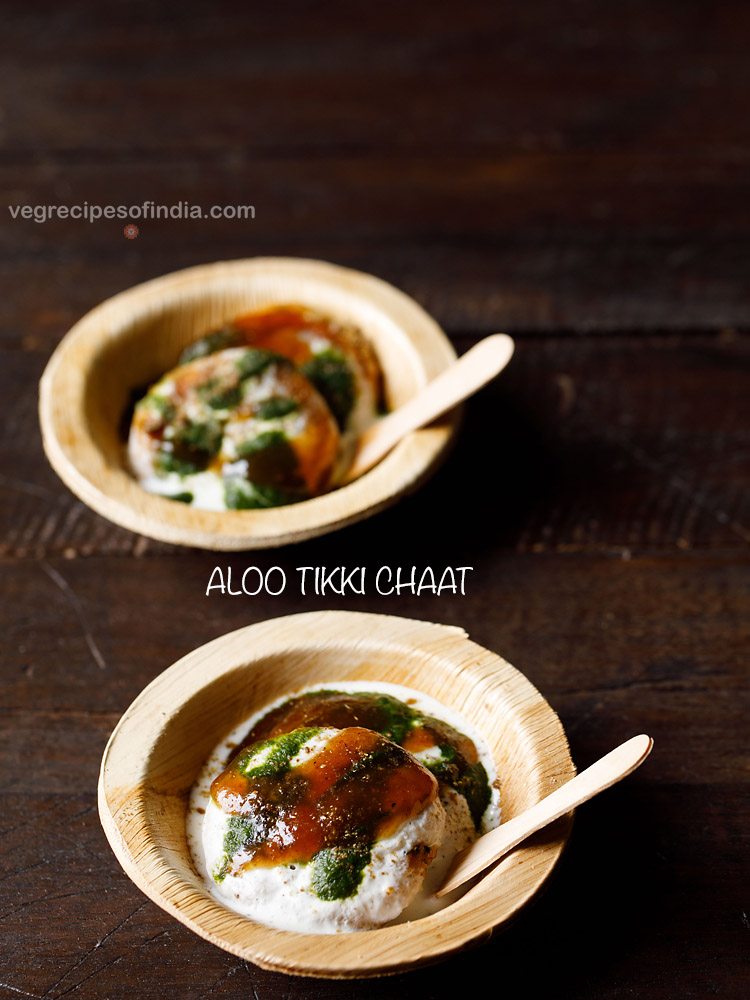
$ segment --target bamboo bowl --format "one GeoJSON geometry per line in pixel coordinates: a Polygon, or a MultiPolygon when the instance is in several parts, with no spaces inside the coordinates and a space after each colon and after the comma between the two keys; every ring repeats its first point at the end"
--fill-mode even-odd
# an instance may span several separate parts
{"type": "Polygon", "coordinates": [[[201,936],[231,953],[269,969],[300,975],[334,978],[366,977],[394,973],[437,960],[487,936],[514,915],[542,886],[559,858],[569,833],[569,818],[512,852],[450,907],[428,917],[392,927],[333,935],[308,935],[266,928],[223,907],[212,895],[192,865],[185,828],[189,792],[212,749],[235,726],[266,703],[305,686],[355,680],[399,683],[420,691],[457,710],[484,735],[495,758],[500,781],[503,821],[512,818],[575,774],[562,724],[548,704],[524,676],[495,654],[471,642],[460,628],[380,615],[330,611],[296,615],[243,628],[196,649],[158,676],[130,706],[113,732],[103,755],[98,792],[100,817],[108,840],[126,873],[149,898],[201,936]]]}
{"type": "Polygon", "coordinates": [[[174,365],[181,350],[206,331],[243,312],[285,302],[297,302],[358,326],[373,344],[383,369],[387,402],[392,409],[404,403],[455,359],[455,352],[437,323],[413,300],[390,285],[367,274],[316,261],[285,258],[260,258],[205,265],[170,274],[130,289],[102,303],[79,321],[65,336],[48,363],[40,385],[40,420],[45,451],[57,474],[84,503],[118,525],[162,541],[219,550],[242,550],[277,546],[320,535],[373,514],[419,486],[435,468],[454,432],[458,414],[447,415],[438,423],[408,436],[376,467],[356,481],[327,494],[297,504],[266,510],[211,512],[194,509],[144,491],[127,468],[121,425],[134,391],[149,384],[174,365]]]}

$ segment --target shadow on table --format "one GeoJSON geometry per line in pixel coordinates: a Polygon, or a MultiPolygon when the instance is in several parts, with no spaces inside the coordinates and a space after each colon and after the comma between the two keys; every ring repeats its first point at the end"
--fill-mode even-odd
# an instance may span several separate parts
{"type": "Polygon", "coordinates": [[[326,552],[344,542],[360,563],[395,563],[403,557],[424,563],[465,564],[494,546],[514,545],[530,508],[554,490],[557,472],[552,451],[540,426],[500,387],[491,385],[474,397],[466,408],[457,439],[447,460],[428,484],[377,517],[346,529],[343,533],[308,543],[305,547],[311,562],[325,561],[326,552]]]}
{"type": "MultiPolygon", "coordinates": [[[[425,997],[456,996],[456,983],[497,983],[498,994],[559,997],[597,997],[615,986],[624,987],[617,970],[621,964],[631,975],[638,966],[630,961],[663,918],[668,886],[651,847],[652,822],[642,800],[633,804],[631,791],[625,786],[584,807],[575,823],[569,845],[556,871],[540,896],[514,922],[482,946],[422,973],[419,993],[425,997]]],[[[408,991],[408,978],[399,976],[408,991]]],[[[627,984],[637,991],[638,981],[627,984]]]]}

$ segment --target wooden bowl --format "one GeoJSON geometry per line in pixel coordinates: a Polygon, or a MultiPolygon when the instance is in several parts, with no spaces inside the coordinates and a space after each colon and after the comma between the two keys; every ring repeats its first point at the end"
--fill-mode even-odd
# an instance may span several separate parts
{"type": "Polygon", "coordinates": [[[153,901],[204,938],[234,954],[269,969],[300,975],[334,978],[366,977],[398,972],[439,959],[485,937],[515,914],[542,886],[560,856],[568,835],[569,819],[510,854],[456,902],[434,915],[397,926],[337,935],[308,935],[266,928],[227,909],[215,899],[193,867],[186,838],[186,812],[190,789],[210,752],[240,722],[267,703],[304,686],[360,680],[398,683],[420,691],[461,712],[484,736],[494,756],[501,785],[502,814],[504,822],[539,800],[575,774],[563,728],[554,711],[525,677],[497,655],[469,641],[462,629],[388,616],[345,612],[315,612],[268,621],[235,631],[194,650],[157,677],[130,706],[115,729],[104,752],[98,789],[100,817],[108,840],[127,874],[153,901]]]}
{"type": "Polygon", "coordinates": [[[407,437],[380,464],[352,484],[298,504],[266,510],[212,512],[199,510],[143,491],[127,467],[121,424],[134,393],[174,366],[181,350],[204,332],[243,312],[285,302],[301,303],[358,326],[374,345],[383,369],[387,400],[391,408],[401,405],[455,359],[455,353],[438,324],[411,299],[388,284],[369,275],[321,262],[280,258],[259,258],[205,265],[167,275],[128,290],[102,303],[77,323],[62,340],[48,364],[40,384],[40,419],[45,452],[58,475],[81,500],[106,518],[133,531],[167,542],[224,550],[272,547],[319,535],[371,515],[417,487],[436,466],[456,427],[457,413],[407,437]]]}

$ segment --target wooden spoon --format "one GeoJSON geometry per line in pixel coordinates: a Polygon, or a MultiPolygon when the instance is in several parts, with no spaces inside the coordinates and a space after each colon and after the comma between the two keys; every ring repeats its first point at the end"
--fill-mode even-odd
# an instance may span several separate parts
{"type": "Polygon", "coordinates": [[[396,410],[377,422],[360,436],[352,463],[341,481],[341,485],[351,482],[366,472],[376,464],[407,434],[429,423],[471,395],[495,377],[510,362],[514,349],[514,341],[506,334],[496,334],[482,340],[441,373],[414,397],[396,410]]]}
{"type": "Polygon", "coordinates": [[[436,893],[440,898],[466,882],[497,861],[528,837],[627,776],[643,763],[651,751],[654,741],[646,735],[638,735],[625,742],[533,806],[481,837],[468,848],[458,854],[444,882],[436,893]]]}

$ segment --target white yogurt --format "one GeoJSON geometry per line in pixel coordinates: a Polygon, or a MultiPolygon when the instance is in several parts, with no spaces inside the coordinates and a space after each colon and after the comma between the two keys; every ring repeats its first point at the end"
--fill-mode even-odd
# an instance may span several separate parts
{"type": "MultiPolygon", "coordinates": [[[[499,791],[494,763],[486,743],[466,720],[430,697],[399,685],[371,682],[327,682],[289,693],[242,722],[213,750],[192,791],[187,819],[188,842],[197,869],[218,901],[245,916],[275,928],[311,933],[338,933],[418,919],[447,906],[466,891],[464,886],[449,896],[438,899],[434,893],[444,879],[455,854],[473,842],[477,835],[465,798],[450,787],[442,787],[440,797],[392,835],[376,842],[357,893],[345,900],[321,901],[311,889],[311,865],[280,865],[273,868],[253,867],[236,876],[229,874],[218,884],[211,874],[222,857],[227,816],[210,798],[210,783],[225,768],[235,746],[239,745],[252,727],[273,708],[306,691],[334,690],[346,693],[371,692],[390,694],[422,713],[439,718],[473,740],[490,782],[491,800],[482,818],[481,833],[498,826],[500,819],[499,791]],[[426,872],[409,861],[408,852],[419,843],[431,846],[433,858],[426,872]]],[[[326,730],[311,739],[305,756],[326,744],[326,730]]],[[[438,748],[427,748],[414,755],[425,764],[435,757],[438,748]]]]}

